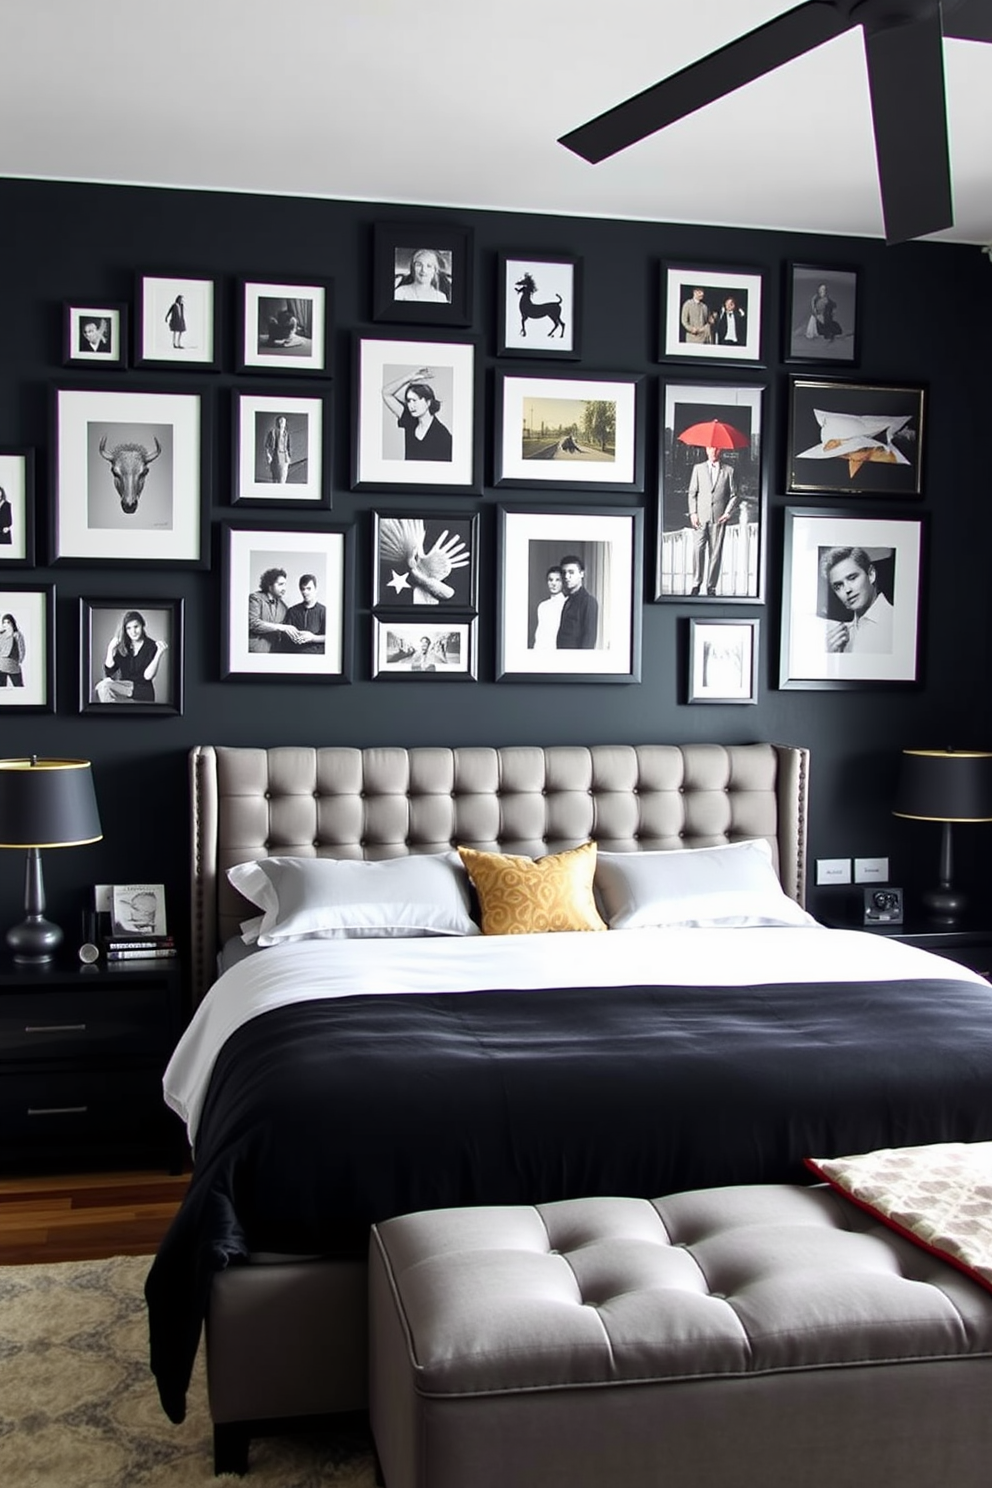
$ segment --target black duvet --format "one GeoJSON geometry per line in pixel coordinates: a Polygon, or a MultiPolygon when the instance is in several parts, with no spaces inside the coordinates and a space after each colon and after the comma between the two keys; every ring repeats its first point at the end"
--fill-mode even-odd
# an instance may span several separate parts
{"type": "Polygon", "coordinates": [[[951,1140],[992,1140],[992,989],[961,980],[712,987],[636,987],[360,997],[285,1006],[256,1017],[231,1037],[218,1058],[202,1113],[191,1189],[152,1266],[147,1285],[153,1367],[166,1413],[180,1421],[213,1273],[257,1250],[364,1254],[369,1224],[392,1215],[440,1205],[530,1203],[603,1193],[653,1197],[693,1187],[810,1179],[802,1158],[951,1140]]]}

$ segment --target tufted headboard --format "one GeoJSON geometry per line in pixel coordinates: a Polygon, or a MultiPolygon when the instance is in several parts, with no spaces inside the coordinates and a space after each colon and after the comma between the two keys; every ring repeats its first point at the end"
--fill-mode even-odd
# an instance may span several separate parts
{"type": "Polygon", "coordinates": [[[255,910],[229,886],[225,871],[234,864],[275,854],[377,859],[446,851],[457,844],[536,856],[595,839],[605,851],[635,851],[701,847],[762,836],[770,842],[784,891],[804,903],[808,750],[787,745],[651,745],[369,748],[245,747],[197,746],[191,752],[193,998],[198,1003],[214,978],[216,951],[255,910]]]}

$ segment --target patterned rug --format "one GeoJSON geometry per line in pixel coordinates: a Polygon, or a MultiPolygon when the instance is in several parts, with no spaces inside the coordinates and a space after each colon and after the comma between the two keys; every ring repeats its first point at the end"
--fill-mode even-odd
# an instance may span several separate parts
{"type": "Polygon", "coordinates": [[[147,1360],[147,1328],[142,1286],[151,1261],[147,1258],[116,1258],[102,1261],[0,1267],[0,1483],[5,1488],[202,1488],[221,1482],[242,1482],[246,1488],[374,1488],[374,1467],[367,1436],[353,1430],[349,1435],[264,1438],[252,1443],[248,1479],[213,1476],[212,1441],[202,1357],[198,1359],[190,1391],[187,1420],[179,1427],[172,1425],[161,1410],[147,1360]]]}

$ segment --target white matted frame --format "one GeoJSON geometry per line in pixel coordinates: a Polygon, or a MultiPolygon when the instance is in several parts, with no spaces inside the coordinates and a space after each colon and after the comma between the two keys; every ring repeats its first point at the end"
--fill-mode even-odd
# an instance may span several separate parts
{"type": "Polygon", "coordinates": [[[574,255],[507,253],[498,255],[497,353],[501,356],[529,358],[578,360],[581,353],[581,294],[582,260],[574,255]]]}
{"type": "Polygon", "coordinates": [[[270,279],[241,277],[238,281],[239,315],[236,365],[239,372],[271,372],[330,376],[330,357],[333,303],[333,281],[320,278],[304,280],[292,278],[270,279]]]}
{"type": "Polygon", "coordinates": [[[234,480],[233,503],[261,506],[304,506],[330,508],[330,400],[317,396],[287,396],[279,391],[260,393],[234,392],[234,480]]]}
{"type": "Polygon", "coordinates": [[[439,620],[435,612],[426,622],[422,616],[415,621],[384,615],[373,615],[372,678],[376,681],[398,680],[473,681],[477,679],[477,617],[445,617],[439,620]]]}
{"type": "Polygon", "coordinates": [[[923,520],[862,515],[827,509],[786,507],[779,688],[787,689],[843,689],[917,685],[920,681],[919,646],[921,627],[923,520]]]}
{"type": "Polygon", "coordinates": [[[687,697],[688,704],[755,704],[757,700],[757,685],[759,620],[717,619],[690,619],[687,697]]]}
{"type": "Polygon", "coordinates": [[[762,273],[741,269],[679,263],[662,265],[662,319],[658,359],[760,366],[762,355],[762,273]]]}
{"type": "Polygon", "coordinates": [[[33,450],[20,448],[0,448],[0,570],[33,567],[35,560],[35,467],[33,450]]]}
{"type": "Polygon", "coordinates": [[[350,681],[351,625],[350,611],[353,561],[351,528],[309,530],[263,529],[225,525],[222,531],[223,555],[223,678],[311,678],[329,682],[350,681]],[[309,575],[315,580],[312,597],[324,614],[308,620],[303,613],[307,596],[303,584],[309,575]],[[284,576],[281,591],[275,574],[284,576]],[[322,632],[312,623],[319,619],[323,624],[322,632]]]}
{"type": "Polygon", "coordinates": [[[220,304],[216,281],[211,277],[172,275],[138,274],[136,287],[135,366],[170,368],[192,366],[201,371],[219,368],[220,327],[219,322],[220,304]]]}
{"type": "Polygon", "coordinates": [[[641,606],[642,512],[639,508],[545,509],[499,508],[499,561],[496,677],[501,681],[640,682],[641,657],[641,606]],[[572,610],[554,600],[554,614],[540,608],[550,597],[549,571],[556,568],[563,573],[565,597],[572,610]],[[570,592],[565,568],[571,568],[578,584],[570,592]]]}
{"type": "Polygon", "coordinates": [[[475,339],[444,341],[358,336],[355,354],[355,436],[353,440],[352,488],[393,491],[399,488],[421,491],[478,494],[477,441],[479,358],[475,339]]]}
{"type": "Polygon", "coordinates": [[[593,374],[562,370],[556,374],[512,373],[496,369],[495,456],[495,485],[525,487],[553,487],[565,490],[611,490],[630,493],[643,491],[643,378],[635,374],[593,374]]]}
{"type": "Polygon", "coordinates": [[[146,390],[58,388],[54,393],[55,455],[53,490],[52,561],[209,566],[204,492],[207,437],[203,401],[199,394],[146,390]]]}
{"type": "Polygon", "coordinates": [[[6,658],[0,677],[0,711],[8,709],[27,712],[55,713],[55,585],[1,584],[0,589],[0,640],[6,642],[3,648],[6,658]]]}

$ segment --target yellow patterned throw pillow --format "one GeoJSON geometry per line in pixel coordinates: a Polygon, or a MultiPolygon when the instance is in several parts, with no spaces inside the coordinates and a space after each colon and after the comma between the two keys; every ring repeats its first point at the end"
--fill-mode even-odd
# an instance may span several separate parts
{"type": "Polygon", "coordinates": [[[593,879],[596,862],[596,843],[591,841],[582,846],[536,859],[521,855],[496,854],[458,846],[459,854],[479,897],[483,934],[491,935],[577,931],[604,931],[608,928],[597,911],[593,891],[593,879]]]}

